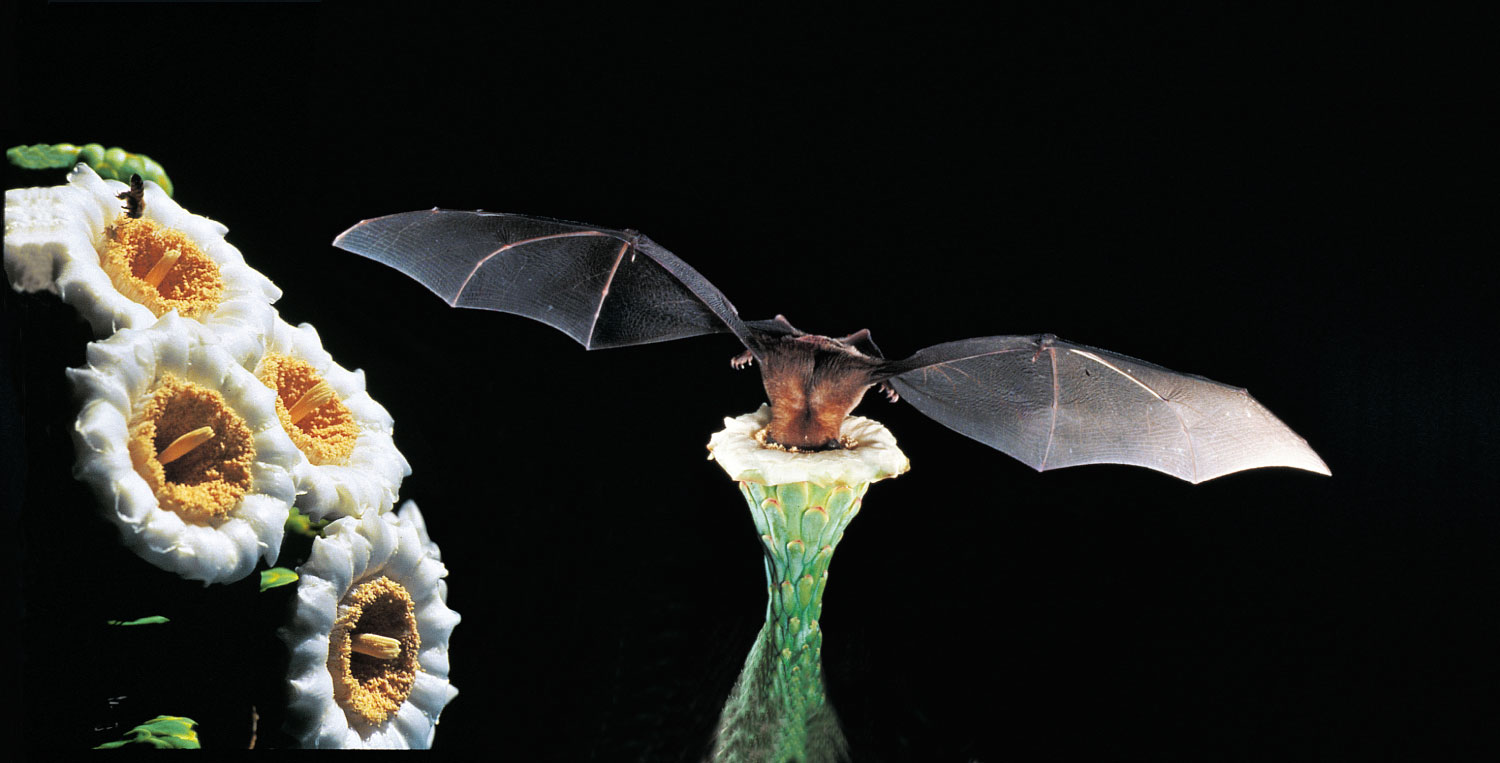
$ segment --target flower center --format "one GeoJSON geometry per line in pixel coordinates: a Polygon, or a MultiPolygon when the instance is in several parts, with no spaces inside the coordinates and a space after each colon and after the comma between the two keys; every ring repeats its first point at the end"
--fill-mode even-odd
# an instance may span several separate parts
{"type": "MultiPolygon", "coordinates": [[[[753,439],[763,448],[793,453],[799,453],[806,452],[813,453],[824,452],[816,450],[805,450],[796,446],[789,446],[771,440],[768,435],[769,427],[763,427],[752,432],[753,439]]],[[[849,434],[839,433],[839,448],[850,450],[857,449],[860,445],[858,440],[849,434]]]]}
{"type": "Polygon", "coordinates": [[[358,437],[358,428],[350,411],[337,397],[336,393],[308,362],[276,353],[266,353],[256,370],[257,378],[277,392],[277,411],[283,426],[293,441],[313,465],[344,464],[351,455],[358,437]]]}
{"type": "Polygon", "coordinates": [[[225,286],[218,266],[183,232],[167,228],[148,218],[132,218],[122,214],[108,227],[101,257],[101,264],[121,293],[145,306],[158,317],[175,308],[183,317],[198,318],[216,308],[222,299],[225,286]]]}
{"type": "Polygon", "coordinates": [[[420,647],[414,604],[404,586],[384,576],[354,587],[340,602],[339,614],[330,636],[328,664],[333,680],[335,698],[344,709],[372,724],[381,724],[405,702],[413,686],[419,666],[417,658],[420,647]]]}
{"type": "Polygon", "coordinates": [[[174,511],[187,523],[214,526],[224,521],[251,487],[251,471],[255,458],[253,435],[241,417],[229,408],[220,392],[165,374],[132,423],[129,449],[135,469],[146,480],[164,509],[174,511]]]}

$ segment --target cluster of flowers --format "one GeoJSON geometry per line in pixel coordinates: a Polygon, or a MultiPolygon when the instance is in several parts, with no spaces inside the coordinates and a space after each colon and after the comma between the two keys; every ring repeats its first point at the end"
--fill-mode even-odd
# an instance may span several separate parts
{"type": "Polygon", "coordinates": [[[315,520],[331,519],[299,573],[295,613],[281,634],[291,648],[292,732],[304,745],[315,747],[429,747],[441,711],[457,693],[448,680],[447,640],[460,617],[447,607],[446,570],[414,502],[394,510],[400,484],[411,468],[392,442],[393,418],[366,393],[363,373],[336,365],[311,325],[291,326],[271,307],[282,292],[224,239],[227,227],[186,211],[151,181],[132,198],[129,188],[78,164],[65,185],[6,191],[4,266],[17,291],[53,291],[79,311],[100,338],[87,347],[87,367],[67,371],[83,403],[75,428],[78,477],[90,485],[127,546],[158,568],[207,584],[237,582],[252,572],[258,559],[276,563],[292,506],[315,520]]]}

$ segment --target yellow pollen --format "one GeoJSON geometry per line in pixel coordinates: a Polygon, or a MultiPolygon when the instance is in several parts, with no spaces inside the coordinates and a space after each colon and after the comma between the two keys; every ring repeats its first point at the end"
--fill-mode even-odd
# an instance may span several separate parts
{"type": "Polygon", "coordinates": [[[371,724],[382,724],[406,702],[420,668],[417,658],[421,648],[414,603],[404,586],[384,575],[354,587],[339,603],[338,616],[330,633],[328,663],[335,699],[342,708],[371,724]]]}
{"type": "Polygon", "coordinates": [[[346,464],[359,437],[359,428],[349,409],[310,363],[296,358],[268,351],[255,369],[256,377],[277,393],[276,409],[283,427],[312,464],[319,466],[346,464]]]}
{"type": "Polygon", "coordinates": [[[106,236],[99,246],[100,263],[117,289],[123,294],[146,307],[157,317],[176,309],[182,316],[197,319],[218,308],[226,288],[219,266],[199,248],[196,242],[184,232],[164,227],[149,217],[131,218],[122,214],[108,227],[106,236]]]}
{"type": "Polygon", "coordinates": [[[288,415],[294,424],[298,423],[309,414],[336,398],[337,392],[325,381],[319,381],[317,385],[303,393],[289,411],[288,415]]]}
{"type": "Polygon", "coordinates": [[[185,522],[215,527],[225,521],[252,487],[252,471],[255,460],[254,435],[241,417],[228,404],[219,391],[164,374],[132,417],[128,447],[134,469],[147,483],[163,509],[177,513],[185,522]]]}
{"type": "Polygon", "coordinates": [[[164,450],[160,454],[157,460],[164,465],[175,461],[214,437],[214,431],[211,426],[203,426],[178,437],[164,450]]]}

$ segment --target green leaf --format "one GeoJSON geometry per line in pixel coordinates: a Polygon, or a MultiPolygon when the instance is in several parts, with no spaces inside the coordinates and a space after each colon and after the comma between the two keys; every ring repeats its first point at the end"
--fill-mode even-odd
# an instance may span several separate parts
{"type": "Polygon", "coordinates": [[[201,749],[196,730],[197,722],[189,718],[163,715],[152,719],[126,732],[126,739],[118,740],[100,745],[94,749],[111,749],[133,744],[141,744],[163,749],[201,749]]]}
{"type": "Polygon", "coordinates": [[[270,589],[292,584],[298,580],[299,576],[295,571],[282,567],[277,567],[266,570],[261,573],[260,586],[260,591],[264,592],[270,589]]]}
{"type": "Polygon", "coordinates": [[[321,537],[323,528],[330,524],[330,520],[313,520],[307,515],[299,511],[296,507],[292,507],[285,525],[286,531],[313,538],[321,537]]]}
{"type": "Polygon", "coordinates": [[[168,618],[164,616],[150,616],[128,621],[118,620],[111,620],[107,621],[107,625],[118,626],[129,626],[144,625],[163,624],[169,622],[168,618]]]}

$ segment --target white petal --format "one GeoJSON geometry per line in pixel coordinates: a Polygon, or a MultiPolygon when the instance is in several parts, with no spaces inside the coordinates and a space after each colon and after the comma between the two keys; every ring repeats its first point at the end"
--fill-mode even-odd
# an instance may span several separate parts
{"type": "MultiPolygon", "coordinates": [[[[398,516],[403,522],[412,526],[416,531],[421,542],[426,549],[429,556],[435,559],[441,560],[441,552],[437,545],[432,542],[426,525],[425,518],[414,501],[407,500],[398,511],[398,516]]],[[[442,572],[446,576],[446,569],[442,572]]]]}
{"type": "Polygon", "coordinates": [[[92,249],[86,230],[77,224],[80,191],[68,186],[6,190],[5,197],[4,263],[8,279],[15,290],[32,292],[44,290],[57,292],[55,280],[59,263],[70,257],[71,250],[92,249]]]}
{"type": "Polygon", "coordinates": [[[419,628],[424,644],[432,644],[447,643],[455,626],[460,622],[460,615],[452,610],[437,596],[433,596],[419,611],[419,628]]]}
{"type": "Polygon", "coordinates": [[[393,725],[402,738],[402,747],[409,749],[430,749],[435,733],[435,725],[430,717],[409,700],[398,709],[393,725]]]}
{"type": "Polygon", "coordinates": [[[393,418],[385,408],[371,398],[365,390],[364,374],[362,370],[335,375],[341,377],[338,385],[345,405],[357,419],[361,420],[369,429],[389,436],[393,430],[393,418]]]}
{"type": "Polygon", "coordinates": [[[264,351],[264,343],[276,318],[276,312],[268,303],[245,299],[234,299],[225,301],[210,318],[209,325],[231,357],[239,364],[252,369],[255,361],[264,351]]]}
{"type": "MultiPolygon", "coordinates": [[[[446,684],[450,669],[449,660],[449,652],[446,640],[439,644],[431,647],[424,646],[419,655],[419,662],[422,666],[423,674],[435,679],[440,679],[446,684]]],[[[446,629],[433,627],[430,631],[437,634],[450,634],[453,626],[449,625],[446,629]]],[[[457,616],[455,612],[452,622],[456,624],[457,616]]]]}
{"type": "Polygon", "coordinates": [[[417,674],[408,702],[435,723],[444,707],[459,693],[447,680],[423,672],[417,674]]]}
{"type": "Polygon", "coordinates": [[[439,589],[442,580],[448,573],[442,562],[426,554],[423,547],[423,554],[417,562],[411,566],[410,571],[400,573],[401,579],[409,582],[408,588],[413,591],[414,603],[419,607],[426,606],[429,601],[443,603],[439,589]],[[418,598],[416,592],[421,592],[421,598],[418,598]]]}
{"type": "Polygon", "coordinates": [[[350,727],[343,711],[338,705],[331,702],[323,707],[314,742],[308,746],[320,749],[355,749],[367,747],[356,731],[350,727]]]}
{"type": "MultiPolygon", "coordinates": [[[[336,592],[335,600],[341,597],[353,587],[356,569],[362,574],[364,569],[362,563],[356,568],[354,551],[347,539],[338,536],[325,530],[325,538],[315,540],[309,559],[298,571],[302,577],[315,576],[328,581],[336,592]]],[[[335,529],[336,522],[327,529],[335,529]]]]}

